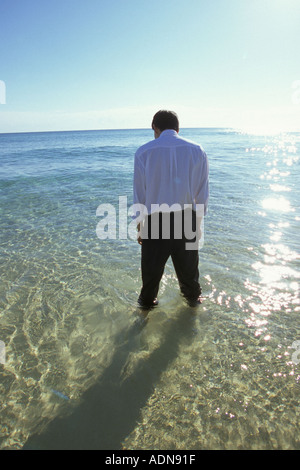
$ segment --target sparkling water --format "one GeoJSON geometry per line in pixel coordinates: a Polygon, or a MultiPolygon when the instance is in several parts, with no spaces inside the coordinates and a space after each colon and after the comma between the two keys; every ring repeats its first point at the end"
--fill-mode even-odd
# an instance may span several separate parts
{"type": "Polygon", "coordinates": [[[252,135],[228,129],[181,129],[181,135],[202,144],[208,156],[210,165],[210,203],[204,226],[204,245],[200,252],[200,279],[205,302],[196,309],[189,308],[181,296],[172,264],[168,261],[159,291],[159,306],[144,316],[135,303],[141,287],[140,247],[135,240],[117,237],[100,240],[97,236],[97,206],[109,203],[116,208],[117,226],[119,196],[127,197],[128,208],[132,203],[133,162],[136,149],[153,138],[152,130],[130,130],[13,134],[0,134],[0,238],[1,260],[0,303],[0,449],[52,449],[56,448],[93,449],[299,449],[300,347],[299,314],[299,170],[300,134],[252,135]]]}

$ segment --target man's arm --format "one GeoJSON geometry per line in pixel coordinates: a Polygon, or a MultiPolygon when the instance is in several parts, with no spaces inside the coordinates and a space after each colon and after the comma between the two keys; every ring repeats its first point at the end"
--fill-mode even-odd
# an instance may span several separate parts
{"type": "MultiPolygon", "coordinates": [[[[134,204],[145,204],[146,195],[145,174],[143,165],[137,155],[135,155],[134,172],[134,192],[133,196],[134,204]]],[[[142,240],[140,232],[141,227],[139,222],[137,226],[138,237],[137,240],[140,245],[142,244],[142,240]]]]}
{"type": "MultiPolygon", "coordinates": [[[[201,166],[199,169],[200,175],[198,172],[197,177],[196,187],[195,200],[196,204],[203,205],[204,207],[204,215],[206,215],[208,206],[209,194],[209,166],[207,156],[205,152],[203,152],[203,157],[201,160],[201,166]]],[[[195,174],[196,176],[196,171],[195,174]]]]}

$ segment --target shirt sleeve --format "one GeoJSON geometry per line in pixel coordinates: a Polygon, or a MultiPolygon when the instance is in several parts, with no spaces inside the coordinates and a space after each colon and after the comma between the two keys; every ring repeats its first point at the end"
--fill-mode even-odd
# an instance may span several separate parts
{"type": "Polygon", "coordinates": [[[143,204],[144,206],[146,199],[146,193],[145,174],[145,170],[141,160],[139,156],[136,153],[135,157],[134,166],[134,173],[133,196],[133,200],[134,204],[143,204]]]}
{"type": "Polygon", "coordinates": [[[208,209],[209,191],[209,167],[208,160],[207,156],[205,152],[203,152],[203,158],[201,159],[200,174],[197,179],[195,195],[195,200],[196,204],[200,204],[204,205],[204,215],[206,215],[208,209]]]}

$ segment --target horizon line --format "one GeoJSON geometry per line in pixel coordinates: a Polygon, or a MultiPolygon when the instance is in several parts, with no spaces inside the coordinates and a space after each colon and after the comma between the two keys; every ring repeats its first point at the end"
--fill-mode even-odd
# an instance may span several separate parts
{"type": "MultiPolygon", "coordinates": [[[[22,134],[43,133],[57,133],[62,132],[60,133],[71,132],[86,132],[109,131],[118,131],[143,130],[147,131],[148,130],[152,132],[151,128],[138,127],[136,128],[112,128],[90,129],[84,129],[54,130],[32,131],[16,131],[4,132],[0,132],[0,135],[13,134],[22,134]]],[[[226,129],[235,130],[235,127],[225,126],[207,126],[203,127],[193,126],[189,126],[187,127],[181,127],[180,130],[187,129],[226,129]]]]}

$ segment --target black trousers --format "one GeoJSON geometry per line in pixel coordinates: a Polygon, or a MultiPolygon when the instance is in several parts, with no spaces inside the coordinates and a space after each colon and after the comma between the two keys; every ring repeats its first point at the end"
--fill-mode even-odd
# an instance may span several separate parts
{"type": "Polygon", "coordinates": [[[201,288],[199,282],[199,269],[198,271],[199,258],[198,249],[187,249],[187,244],[196,241],[185,235],[196,231],[196,216],[195,212],[192,213],[190,230],[186,230],[186,224],[183,211],[181,217],[181,230],[176,230],[176,225],[178,229],[178,213],[176,213],[176,224],[174,213],[169,214],[169,219],[162,219],[162,214],[159,214],[159,229],[153,235],[153,217],[156,217],[155,225],[157,228],[157,220],[158,214],[149,216],[146,222],[146,230],[147,236],[143,238],[143,231],[142,235],[141,265],[142,275],[142,287],[139,299],[140,306],[151,307],[155,298],[156,299],[159,289],[159,285],[164,272],[165,265],[170,255],[178,279],[181,292],[186,299],[191,304],[197,300],[201,293],[201,288]],[[165,220],[167,220],[167,230],[163,231],[163,225],[166,230],[166,225],[165,220]]]}

